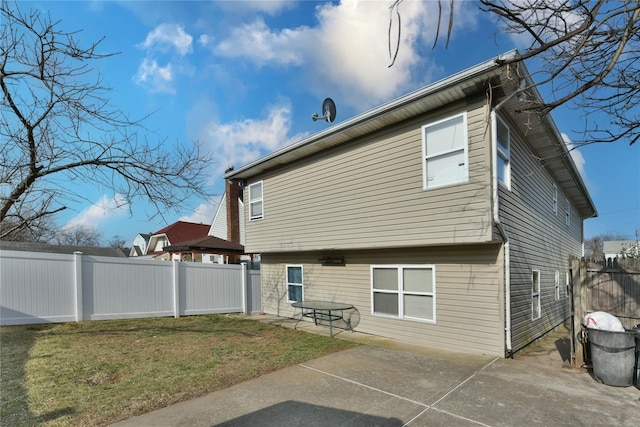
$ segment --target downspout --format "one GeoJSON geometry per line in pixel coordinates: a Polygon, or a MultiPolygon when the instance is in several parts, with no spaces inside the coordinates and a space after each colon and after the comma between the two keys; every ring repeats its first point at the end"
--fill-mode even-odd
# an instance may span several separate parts
{"type": "Polygon", "coordinates": [[[500,220],[499,209],[498,170],[497,169],[497,144],[495,136],[497,131],[496,126],[496,111],[515,93],[503,100],[492,109],[490,114],[491,144],[492,168],[492,207],[493,221],[501,236],[504,243],[504,266],[505,288],[505,325],[506,347],[509,358],[513,358],[513,354],[511,336],[512,329],[511,318],[511,297],[510,274],[510,242],[505,230],[500,220]]]}

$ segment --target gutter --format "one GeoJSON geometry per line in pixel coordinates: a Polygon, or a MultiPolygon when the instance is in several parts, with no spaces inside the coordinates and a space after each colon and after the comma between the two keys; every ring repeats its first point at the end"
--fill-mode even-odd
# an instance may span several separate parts
{"type": "Polygon", "coordinates": [[[493,222],[500,234],[504,243],[504,266],[505,288],[505,341],[508,357],[513,359],[513,353],[511,335],[512,331],[511,310],[510,255],[510,240],[501,222],[499,212],[499,198],[497,162],[497,144],[495,136],[497,133],[496,124],[497,120],[496,113],[509,99],[520,92],[516,91],[498,103],[491,111],[490,116],[491,141],[492,173],[492,212],[493,222]]]}

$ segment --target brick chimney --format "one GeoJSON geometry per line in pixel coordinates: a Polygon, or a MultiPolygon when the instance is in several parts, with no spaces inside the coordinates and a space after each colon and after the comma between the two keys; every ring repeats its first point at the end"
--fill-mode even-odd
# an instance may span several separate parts
{"type": "MultiPolygon", "coordinates": [[[[227,217],[227,240],[233,243],[241,244],[240,237],[239,199],[242,197],[242,189],[238,181],[228,180],[226,182],[226,201],[227,205],[226,209],[227,217]]],[[[233,256],[235,262],[239,262],[239,256],[233,256]]]]}

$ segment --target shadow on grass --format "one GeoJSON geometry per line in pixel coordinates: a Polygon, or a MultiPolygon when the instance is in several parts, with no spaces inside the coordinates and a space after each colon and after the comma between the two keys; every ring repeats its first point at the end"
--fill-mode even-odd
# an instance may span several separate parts
{"type": "Polygon", "coordinates": [[[198,322],[198,328],[192,327],[188,317],[183,317],[175,320],[166,317],[135,319],[98,320],[61,324],[53,331],[47,332],[47,336],[90,335],[102,334],[117,335],[125,335],[145,333],[152,334],[168,333],[217,334],[240,335],[250,338],[260,336],[260,323],[253,320],[237,319],[226,319],[218,315],[204,315],[196,317],[202,318],[211,317],[211,328],[202,328],[202,322],[198,322]],[[143,327],[138,326],[140,322],[145,322],[143,327]]]}
{"type": "Polygon", "coordinates": [[[67,408],[36,416],[30,412],[27,384],[27,373],[26,366],[30,359],[30,353],[34,345],[39,332],[51,329],[53,325],[45,324],[38,325],[6,326],[0,327],[0,372],[2,395],[0,402],[0,418],[2,425],[13,426],[36,425],[74,414],[73,408],[67,408]]]}

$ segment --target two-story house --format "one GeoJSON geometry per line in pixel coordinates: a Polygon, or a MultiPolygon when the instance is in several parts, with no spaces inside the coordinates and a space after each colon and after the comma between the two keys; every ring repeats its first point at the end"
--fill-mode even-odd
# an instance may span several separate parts
{"type": "MultiPolygon", "coordinates": [[[[327,300],[354,303],[360,314],[358,331],[462,351],[508,356],[569,318],[569,257],[582,255],[583,219],[597,215],[594,205],[552,118],[525,111],[539,96],[524,65],[506,65],[490,60],[427,86],[340,123],[260,159],[226,173],[225,178],[244,185],[246,252],[262,254],[263,310],[268,313],[294,315],[290,302],[298,300],[327,300]]],[[[512,51],[501,58],[515,58],[518,52],[512,51]]]]}

